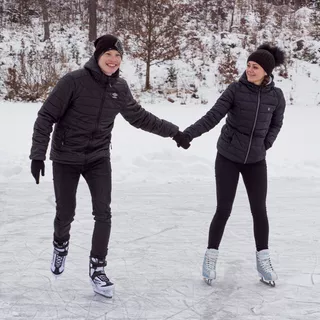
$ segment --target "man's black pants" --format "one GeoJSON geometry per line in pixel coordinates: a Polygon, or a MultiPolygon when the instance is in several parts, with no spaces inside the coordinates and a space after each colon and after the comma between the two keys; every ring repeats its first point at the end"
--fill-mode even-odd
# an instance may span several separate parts
{"type": "Polygon", "coordinates": [[[112,187],[111,176],[111,164],[109,158],[102,158],[98,160],[84,165],[72,165],[53,162],[53,172],[54,188],[56,200],[56,216],[54,220],[54,240],[60,243],[69,240],[71,224],[74,219],[76,204],[76,193],[81,174],[86,181],[89,187],[91,195],[93,214],[95,222],[92,238],[91,256],[101,259],[104,259],[107,254],[111,228],[111,191],[112,187]]]}

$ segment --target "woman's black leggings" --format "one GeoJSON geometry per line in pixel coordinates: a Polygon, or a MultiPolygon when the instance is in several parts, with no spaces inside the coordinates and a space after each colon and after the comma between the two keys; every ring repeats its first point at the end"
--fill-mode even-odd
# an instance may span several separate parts
{"type": "Polygon", "coordinates": [[[227,221],[231,213],[233,204],[235,197],[240,173],[241,173],[247,192],[250,204],[251,211],[253,218],[254,234],[257,251],[268,249],[269,226],[266,208],[267,182],[267,170],[266,161],[264,160],[251,164],[240,164],[229,160],[218,153],[216,159],[215,165],[216,185],[217,207],[216,212],[211,223],[209,233],[208,248],[218,249],[220,244],[227,221]]]}

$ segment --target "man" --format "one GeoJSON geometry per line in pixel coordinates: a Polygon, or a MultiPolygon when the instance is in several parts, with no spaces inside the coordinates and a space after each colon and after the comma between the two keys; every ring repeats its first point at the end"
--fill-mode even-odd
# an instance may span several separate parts
{"type": "Polygon", "coordinates": [[[107,277],[104,268],[106,264],[111,225],[111,175],[110,152],[111,135],[115,118],[119,113],[133,126],[163,137],[180,137],[181,133],[176,125],[158,118],[144,109],[135,101],[125,80],[119,77],[119,70],[123,55],[123,46],[117,37],[107,34],[94,41],[95,53],[82,69],[67,74],[59,81],[39,111],[34,127],[31,152],[31,171],[38,185],[40,173],[44,176],[45,168],[44,162],[53,125],[55,124],[52,140],[50,158],[53,162],[53,171],[54,189],[56,201],[56,215],[54,221],[53,243],[54,249],[51,270],[55,275],[60,275],[64,270],[69,245],[71,224],[74,218],[76,205],[76,192],[81,174],[89,186],[92,200],[93,214],[95,222],[92,238],[92,243],[89,261],[89,275],[94,291],[108,297],[112,297],[114,285],[107,277]]]}

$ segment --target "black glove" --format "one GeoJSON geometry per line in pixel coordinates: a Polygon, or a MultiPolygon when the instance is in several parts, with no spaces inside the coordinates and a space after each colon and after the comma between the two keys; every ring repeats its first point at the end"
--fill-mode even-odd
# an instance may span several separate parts
{"type": "Polygon", "coordinates": [[[190,141],[191,141],[188,135],[180,131],[178,131],[178,132],[173,138],[173,139],[177,144],[178,147],[183,147],[181,148],[188,149],[190,146],[190,141]]]}
{"type": "Polygon", "coordinates": [[[43,160],[32,160],[31,165],[31,172],[36,181],[36,184],[39,184],[40,170],[43,177],[45,174],[45,165],[43,160]]]}

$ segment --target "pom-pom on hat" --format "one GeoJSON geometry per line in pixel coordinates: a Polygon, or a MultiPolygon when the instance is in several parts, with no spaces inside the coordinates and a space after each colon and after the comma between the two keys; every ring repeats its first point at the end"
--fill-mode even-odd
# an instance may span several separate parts
{"type": "Polygon", "coordinates": [[[110,34],[106,34],[96,39],[94,43],[95,49],[94,56],[97,62],[101,55],[107,51],[112,50],[117,50],[120,54],[122,58],[123,54],[123,47],[121,41],[116,37],[110,34]]]}
{"type": "Polygon", "coordinates": [[[285,58],[284,57],[284,52],[278,47],[272,47],[268,44],[267,43],[258,47],[256,51],[249,55],[247,62],[252,61],[256,62],[257,63],[264,69],[268,76],[270,76],[274,68],[284,63],[285,58]]]}

